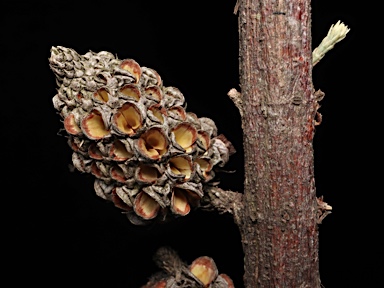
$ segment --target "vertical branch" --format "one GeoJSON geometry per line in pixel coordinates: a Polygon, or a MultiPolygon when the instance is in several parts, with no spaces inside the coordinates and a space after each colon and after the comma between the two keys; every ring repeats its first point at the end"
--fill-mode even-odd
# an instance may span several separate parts
{"type": "Polygon", "coordinates": [[[316,103],[312,87],[312,74],[310,0],[240,0],[239,4],[240,64],[240,75],[242,110],[242,118],[245,167],[244,214],[240,228],[245,256],[245,272],[244,279],[246,287],[320,287],[318,256],[317,207],[314,177],[313,148],[312,142],[314,134],[316,103]]]}

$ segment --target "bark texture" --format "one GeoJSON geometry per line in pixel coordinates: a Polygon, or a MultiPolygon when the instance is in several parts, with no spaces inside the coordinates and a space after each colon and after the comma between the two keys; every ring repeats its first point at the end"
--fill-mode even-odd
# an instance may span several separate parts
{"type": "Polygon", "coordinates": [[[318,257],[318,221],[313,156],[313,141],[317,108],[317,103],[312,86],[311,25],[310,0],[239,0],[240,75],[245,172],[244,208],[239,225],[242,237],[245,260],[245,270],[244,281],[247,288],[263,287],[284,288],[320,287],[320,281],[318,257]]]}

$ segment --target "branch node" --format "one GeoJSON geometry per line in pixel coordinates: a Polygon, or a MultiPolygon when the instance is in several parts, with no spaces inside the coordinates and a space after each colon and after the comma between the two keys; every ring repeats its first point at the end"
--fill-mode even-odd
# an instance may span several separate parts
{"type": "Polygon", "coordinates": [[[236,15],[238,11],[240,4],[240,0],[237,0],[235,5],[233,13],[236,15]]]}
{"type": "Polygon", "coordinates": [[[320,224],[321,224],[324,219],[327,215],[331,214],[332,206],[328,205],[327,203],[323,201],[323,196],[316,198],[317,201],[318,217],[317,223],[320,224]]]}
{"type": "Polygon", "coordinates": [[[203,198],[202,205],[200,206],[203,210],[212,211],[216,210],[220,214],[228,213],[233,215],[234,221],[238,224],[241,219],[240,214],[242,213],[243,207],[242,199],[243,195],[241,193],[228,190],[223,190],[217,187],[205,187],[205,195],[203,198]]]}
{"type": "Polygon", "coordinates": [[[239,92],[234,88],[232,88],[227,94],[233,102],[238,109],[240,113],[241,116],[243,116],[243,104],[242,100],[241,93],[239,92]]]}
{"type": "Polygon", "coordinates": [[[316,126],[320,125],[322,121],[322,114],[318,112],[319,107],[320,109],[320,104],[317,102],[319,102],[324,98],[325,94],[323,91],[319,90],[317,90],[316,92],[315,90],[314,96],[317,103],[315,104],[317,105],[316,108],[315,125],[316,126]]]}
{"type": "Polygon", "coordinates": [[[319,102],[322,100],[323,100],[323,99],[325,95],[325,93],[319,89],[320,90],[315,91],[314,96],[316,101],[319,102]]]}

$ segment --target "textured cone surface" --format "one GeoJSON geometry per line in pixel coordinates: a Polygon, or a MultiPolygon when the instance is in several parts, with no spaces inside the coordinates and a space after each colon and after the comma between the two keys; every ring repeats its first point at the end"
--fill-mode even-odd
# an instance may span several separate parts
{"type": "Polygon", "coordinates": [[[194,113],[187,111],[184,96],[178,88],[164,86],[160,75],[153,69],[141,66],[134,60],[129,58],[121,60],[108,51],[91,52],[81,55],[72,49],[60,46],[51,47],[49,65],[55,76],[58,89],[52,100],[54,108],[58,111],[68,136],[69,147],[73,150],[72,161],[77,170],[94,175],[95,179],[94,189],[98,196],[113,203],[120,209],[130,212],[128,217],[135,225],[158,217],[163,220],[173,217],[188,215],[192,208],[199,207],[199,201],[204,195],[204,185],[217,185],[214,171],[217,166],[223,167],[232,153],[230,142],[224,137],[217,136],[217,129],[213,120],[205,117],[198,118],[194,113]]]}

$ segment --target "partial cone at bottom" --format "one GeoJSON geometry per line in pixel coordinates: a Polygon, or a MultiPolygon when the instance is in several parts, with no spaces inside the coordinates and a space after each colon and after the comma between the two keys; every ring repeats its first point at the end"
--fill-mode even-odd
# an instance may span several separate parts
{"type": "Polygon", "coordinates": [[[168,247],[160,247],[156,252],[154,256],[154,260],[158,267],[162,269],[162,271],[158,272],[151,276],[147,283],[140,288],[160,288],[158,287],[166,288],[235,288],[234,284],[231,278],[227,274],[221,273],[219,274],[216,264],[212,258],[207,256],[202,256],[195,259],[190,265],[186,265],[172,248],[168,247]]]}

